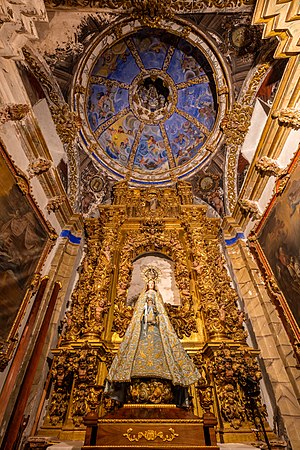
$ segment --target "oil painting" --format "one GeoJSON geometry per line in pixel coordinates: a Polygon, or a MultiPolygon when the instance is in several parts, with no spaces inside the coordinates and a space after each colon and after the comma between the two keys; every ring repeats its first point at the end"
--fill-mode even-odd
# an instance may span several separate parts
{"type": "Polygon", "coordinates": [[[12,327],[16,321],[27,290],[45,252],[48,247],[47,243],[48,239],[47,227],[41,221],[33,207],[33,201],[28,194],[24,194],[18,186],[11,166],[2,148],[0,146],[0,207],[1,211],[0,220],[0,302],[1,306],[0,313],[0,344],[11,338],[12,327]]]}
{"type": "Polygon", "coordinates": [[[300,323],[300,216],[300,162],[298,158],[296,166],[292,173],[291,177],[282,195],[277,198],[272,209],[264,222],[258,234],[258,241],[261,248],[284,296],[282,307],[287,317],[292,317],[293,324],[293,329],[299,329],[300,323]]]}

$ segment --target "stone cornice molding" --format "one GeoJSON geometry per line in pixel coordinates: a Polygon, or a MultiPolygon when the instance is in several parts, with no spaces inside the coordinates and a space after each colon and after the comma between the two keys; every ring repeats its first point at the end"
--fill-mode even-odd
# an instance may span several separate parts
{"type": "Polygon", "coordinates": [[[45,6],[43,0],[31,0],[29,3],[28,0],[19,0],[18,2],[7,0],[2,0],[0,8],[0,56],[7,58],[11,58],[15,60],[20,60],[24,59],[22,51],[22,47],[27,44],[28,41],[38,39],[38,35],[35,24],[36,21],[48,21],[45,6]]]}

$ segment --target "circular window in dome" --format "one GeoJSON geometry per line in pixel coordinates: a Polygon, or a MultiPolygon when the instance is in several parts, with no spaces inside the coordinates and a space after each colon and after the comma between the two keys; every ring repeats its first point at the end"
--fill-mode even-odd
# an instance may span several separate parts
{"type": "Polygon", "coordinates": [[[165,184],[189,174],[203,163],[211,153],[206,147],[216,128],[216,122],[219,117],[216,82],[216,71],[204,50],[177,35],[162,30],[144,29],[126,35],[116,43],[101,48],[100,44],[93,48],[89,56],[81,66],[79,76],[86,88],[85,99],[76,100],[75,104],[82,116],[84,124],[81,135],[85,146],[99,163],[110,171],[117,178],[127,177],[130,181],[139,184],[165,184]]]}

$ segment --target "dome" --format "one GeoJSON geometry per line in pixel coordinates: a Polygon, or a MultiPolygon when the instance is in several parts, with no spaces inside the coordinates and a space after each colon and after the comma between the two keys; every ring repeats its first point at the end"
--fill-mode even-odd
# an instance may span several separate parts
{"type": "Polygon", "coordinates": [[[213,65],[204,44],[196,46],[181,37],[164,30],[146,28],[127,34],[120,39],[104,45],[100,43],[92,45],[77,74],[77,79],[84,88],[84,96],[75,97],[74,106],[79,110],[83,125],[81,132],[82,146],[104,168],[116,179],[126,179],[133,183],[142,185],[153,184],[163,185],[169,184],[176,179],[186,177],[203,165],[211,153],[211,142],[215,137],[220,119],[216,80],[216,69],[213,65]]]}

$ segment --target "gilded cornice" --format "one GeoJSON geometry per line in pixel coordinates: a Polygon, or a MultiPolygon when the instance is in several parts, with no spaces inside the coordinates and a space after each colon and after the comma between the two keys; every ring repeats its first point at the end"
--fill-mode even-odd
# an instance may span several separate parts
{"type": "Polygon", "coordinates": [[[280,58],[292,56],[298,54],[300,51],[300,44],[299,39],[300,23],[299,0],[288,0],[284,2],[278,2],[274,0],[258,0],[256,6],[253,18],[253,24],[264,24],[263,38],[268,38],[273,36],[277,36],[279,40],[279,44],[275,52],[275,58],[280,58]]]}

